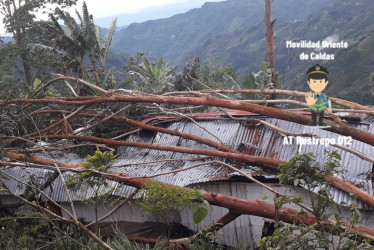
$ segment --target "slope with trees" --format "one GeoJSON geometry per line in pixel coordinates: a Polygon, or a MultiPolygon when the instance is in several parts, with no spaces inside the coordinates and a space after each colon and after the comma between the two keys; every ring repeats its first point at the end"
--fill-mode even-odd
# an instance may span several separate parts
{"type": "MultiPolygon", "coordinates": [[[[174,64],[183,65],[186,59],[190,59],[197,55],[189,53],[201,46],[209,40],[214,38],[215,36],[244,29],[254,24],[263,18],[263,1],[257,0],[246,1],[240,0],[230,0],[221,2],[209,2],[204,4],[201,8],[191,10],[185,13],[176,15],[170,18],[149,21],[141,23],[134,23],[125,29],[118,32],[114,37],[113,46],[114,49],[121,50],[129,54],[134,54],[139,51],[143,51],[147,55],[154,59],[162,57],[174,64]]],[[[304,18],[319,9],[328,4],[331,0],[318,1],[318,3],[307,1],[303,1],[295,5],[293,0],[287,0],[285,1],[274,1],[274,12],[277,17],[289,20],[304,18]],[[290,9],[289,6],[296,6],[290,9]]],[[[232,63],[228,61],[224,63],[232,63]]]]}

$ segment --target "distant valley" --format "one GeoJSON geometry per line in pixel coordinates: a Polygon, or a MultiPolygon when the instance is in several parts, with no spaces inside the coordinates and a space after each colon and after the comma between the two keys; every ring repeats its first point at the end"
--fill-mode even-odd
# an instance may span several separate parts
{"type": "MultiPolygon", "coordinates": [[[[306,69],[317,62],[327,66],[330,72],[330,81],[331,85],[327,90],[329,95],[356,101],[365,104],[374,104],[373,98],[367,89],[370,73],[374,71],[373,67],[374,63],[374,24],[373,20],[374,6],[371,0],[360,0],[356,1],[344,0],[335,1],[329,0],[314,1],[300,0],[286,0],[282,1],[274,1],[273,10],[273,17],[277,19],[275,23],[275,69],[281,74],[281,78],[284,88],[306,90],[305,77],[306,69]],[[286,40],[298,41],[302,39],[315,41],[322,40],[332,35],[339,40],[346,40],[349,44],[348,49],[327,49],[322,52],[335,53],[335,60],[325,61],[299,60],[299,54],[304,50],[286,48],[286,40]]],[[[246,74],[258,71],[258,67],[264,59],[265,44],[264,39],[264,2],[260,0],[229,0],[222,2],[206,3],[201,8],[191,10],[183,14],[179,14],[169,18],[149,21],[141,23],[134,23],[116,33],[112,45],[113,49],[124,52],[128,55],[132,55],[139,51],[143,51],[149,57],[154,60],[162,57],[175,65],[182,66],[190,59],[198,55],[203,63],[212,60],[224,64],[232,64],[239,73],[242,79],[246,74]]]]}
{"type": "MultiPolygon", "coordinates": [[[[275,70],[280,73],[283,88],[294,90],[307,90],[305,73],[307,68],[316,63],[320,63],[328,68],[330,72],[329,78],[328,95],[358,102],[364,104],[374,104],[374,99],[368,86],[370,73],[374,72],[374,5],[371,0],[321,0],[317,1],[301,0],[274,1],[273,8],[273,18],[275,18],[275,70]],[[346,41],[350,45],[346,49],[325,49],[321,52],[334,55],[334,60],[300,60],[299,56],[301,52],[312,53],[313,49],[286,48],[286,42],[303,40],[312,41],[322,41],[327,38],[332,38],[337,41],[346,41]]],[[[132,23],[127,26],[119,26],[112,41],[111,50],[107,58],[107,68],[116,67],[119,75],[124,75],[123,65],[127,63],[129,57],[142,50],[150,60],[157,60],[162,57],[173,65],[178,65],[180,70],[191,58],[198,57],[203,64],[212,61],[221,64],[232,64],[240,77],[240,82],[248,73],[259,71],[259,66],[264,59],[265,50],[264,17],[264,0],[228,0],[227,1],[206,3],[200,8],[195,8],[183,13],[160,19],[132,23]]],[[[96,23],[105,27],[105,20],[98,19],[96,23]]],[[[168,10],[155,9],[154,13],[161,11],[167,12],[168,10]]],[[[3,41],[7,42],[10,38],[5,37],[3,41]]],[[[113,16],[106,19],[112,21],[113,16]]]]}

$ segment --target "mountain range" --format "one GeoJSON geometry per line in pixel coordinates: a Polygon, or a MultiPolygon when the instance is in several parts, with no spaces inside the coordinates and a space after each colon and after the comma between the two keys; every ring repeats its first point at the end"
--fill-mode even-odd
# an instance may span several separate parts
{"type": "MultiPolygon", "coordinates": [[[[263,19],[264,11],[264,0],[229,0],[221,2],[207,2],[200,8],[193,9],[185,13],[175,15],[169,18],[148,21],[140,23],[132,23],[125,29],[121,30],[116,33],[111,47],[129,54],[134,54],[141,50],[149,57],[157,59],[162,56],[173,64],[183,64],[187,57],[192,56],[204,45],[211,40],[215,40],[218,35],[220,39],[226,36],[231,36],[232,32],[237,32],[252,26],[263,19]]],[[[276,16],[285,20],[293,20],[302,19],[331,2],[331,0],[321,0],[316,4],[306,0],[284,0],[280,1],[274,1],[273,11],[276,16]],[[291,9],[290,6],[297,6],[291,9]]]]}
{"type": "MultiPolygon", "coordinates": [[[[374,99],[369,84],[369,78],[374,70],[374,5],[371,0],[320,0],[316,1],[304,0],[275,0],[273,4],[273,16],[276,20],[274,27],[274,65],[275,71],[279,72],[283,89],[308,91],[305,71],[318,62],[329,69],[329,84],[326,91],[328,95],[365,104],[374,105],[374,99]],[[286,48],[287,41],[297,42],[304,41],[321,42],[326,40],[343,41],[348,43],[348,48],[330,48],[324,49],[319,52],[334,55],[334,60],[300,60],[300,53],[320,53],[314,49],[304,48],[286,48]]],[[[250,73],[259,71],[259,65],[264,61],[265,47],[264,0],[228,0],[219,2],[207,2],[200,8],[195,8],[181,14],[177,14],[170,17],[130,24],[126,28],[122,27],[118,28],[113,38],[110,52],[107,58],[107,68],[116,66],[118,74],[124,76],[122,66],[126,64],[129,57],[142,50],[150,60],[157,60],[161,57],[173,65],[178,65],[180,70],[191,58],[199,57],[202,64],[211,61],[221,64],[232,64],[239,75],[239,83],[243,80],[244,76],[250,73]]],[[[94,22],[105,26],[103,20],[99,21],[94,22]]],[[[155,13],[162,10],[154,9],[155,13]]],[[[109,17],[110,22],[115,17],[109,17]]],[[[8,41],[5,36],[4,41],[8,41]]]]}
{"type": "Polygon", "coordinates": [[[170,17],[176,14],[183,13],[194,8],[200,8],[205,1],[203,0],[187,0],[189,1],[184,1],[177,3],[160,6],[156,6],[147,8],[135,13],[123,13],[121,14],[108,16],[100,18],[95,18],[95,24],[99,26],[104,28],[108,28],[111,24],[115,17],[117,19],[117,27],[122,28],[126,27],[130,24],[136,22],[141,23],[139,22],[144,22],[149,20],[153,20],[170,17]]]}
{"type": "MultiPolygon", "coordinates": [[[[307,90],[305,71],[317,62],[325,66],[330,70],[329,80],[328,95],[359,102],[363,104],[374,104],[373,98],[368,90],[369,74],[373,72],[374,58],[374,20],[372,15],[374,8],[371,0],[321,0],[317,1],[301,0],[284,0],[273,2],[273,16],[276,20],[274,28],[275,40],[275,70],[280,73],[283,87],[287,89],[298,90],[307,90]],[[334,54],[334,60],[300,60],[299,55],[303,52],[310,54],[314,50],[308,49],[286,48],[286,41],[292,41],[297,42],[303,40],[321,42],[326,39],[332,39],[336,41],[348,41],[349,47],[344,49],[324,49],[322,53],[334,54]]],[[[125,29],[117,31],[112,43],[112,49],[124,52],[128,55],[132,55],[139,51],[143,51],[150,58],[155,60],[161,57],[175,65],[182,66],[190,59],[196,56],[200,58],[202,62],[213,61],[224,64],[232,64],[239,73],[242,79],[246,74],[259,71],[258,67],[264,59],[265,48],[264,21],[264,0],[228,0],[221,2],[206,2],[202,7],[166,18],[131,24],[125,29]]]]}

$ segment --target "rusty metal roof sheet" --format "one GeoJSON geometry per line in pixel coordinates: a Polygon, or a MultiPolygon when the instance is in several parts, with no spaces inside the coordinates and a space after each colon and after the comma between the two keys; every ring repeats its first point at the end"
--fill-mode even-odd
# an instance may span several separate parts
{"type": "MultiPolygon", "coordinates": [[[[283,136],[275,130],[264,125],[249,124],[242,122],[227,120],[208,120],[206,121],[199,121],[200,127],[190,121],[170,122],[165,125],[168,129],[181,131],[219,142],[218,138],[227,145],[235,149],[244,144],[244,153],[289,161],[296,153],[313,153],[319,162],[325,162],[326,153],[335,150],[342,156],[341,168],[346,169],[343,178],[356,184],[365,191],[373,195],[372,182],[366,179],[368,173],[373,170],[373,164],[358,157],[346,151],[321,145],[300,146],[295,144],[283,145],[283,136]]],[[[115,171],[125,172],[134,176],[146,176],[188,167],[217,158],[209,157],[203,160],[191,161],[182,160],[161,162],[160,160],[193,158],[206,157],[175,152],[167,152],[141,148],[121,147],[117,150],[120,155],[113,167],[115,171]],[[123,164],[148,163],[143,165],[122,166],[123,164]]],[[[187,186],[200,183],[218,180],[227,180],[231,176],[240,175],[223,166],[211,165],[206,165],[180,172],[156,177],[153,179],[181,186],[187,186]]],[[[127,140],[167,145],[207,149],[213,149],[209,146],[175,136],[142,130],[142,132],[129,136],[127,140]]],[[[268,117],[258,116],[255,118],[260,118],[287,131],[292,131],[293,133],[312,132],[320,137],[335,138],[338,134],[319,129],[310,130],[307,126],[268,117]]],[[[364,209],[371,209],[361,202],[354,199],[347,193],[335,188],[332,192],[336,202],[345,201],[348,205],[354,202],[364,209]]],[[[247,165],[243,169],[246,173],[274,179],[276,176],[257,166],[247,165]]],[[[358,141],[354,140],[350,148],[354,149],[374,158],[374,147],[358,141]]],[[[67,201],[60,181],[56,180],[54,184],[54,192],[49,194],[57,201],[67,201]]],[[[54,154],[54,159],[58,161],[81,162],[81,158],[75,154],[65,155],[54,154]]],[[[125,196],[134,191],[133,187],[121,186],[113,182],[108,182],[110,186],[120,188],[115,193],[125,196]]],[[[354,125],[361,129],[374,133],[374,123],[369,122],[354,125]]],[[[253,113],[245,114],[243,112],[236,114],[232,111],[232,115],[249,115],[253,117],[253,113]]],[[[92,191],[83,193],[88,197],[92,197],[92,191]]],[[[74,196],[77,200],[80,195],[74,196]]]]}

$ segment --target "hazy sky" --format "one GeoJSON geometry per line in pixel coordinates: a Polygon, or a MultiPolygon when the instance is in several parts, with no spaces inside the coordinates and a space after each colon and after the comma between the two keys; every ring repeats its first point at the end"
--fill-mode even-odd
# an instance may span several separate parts
{"type": "MultiPolygon", "coordinates": [[[[99,18],[113,15],[121,13],[135,13],[148,8],[159,6],[164,6],[172,4],[181,4],[189,2],[199,3],[203,4],[205,2],[220,1],[222,0],[85,0],[89,11],[95,18],[99,18]]],[[[80,13],[83,0],[79,0],[76,6],[72,7],[70,12],[74,17],[75,9],[77,9],[80,13]]],[[[0,24],[0,34],[4,34],[5,32],[2,22],[3,17],[1,17],[0,24]]]]}

